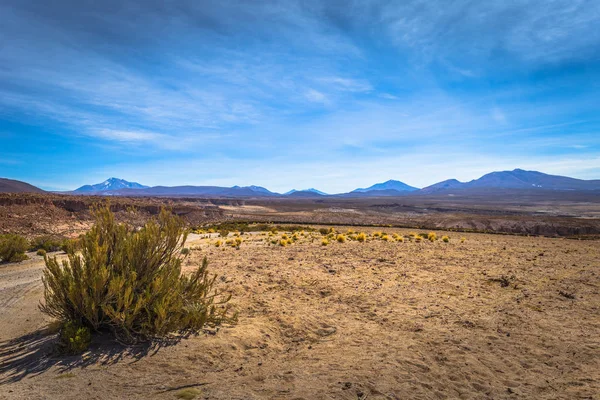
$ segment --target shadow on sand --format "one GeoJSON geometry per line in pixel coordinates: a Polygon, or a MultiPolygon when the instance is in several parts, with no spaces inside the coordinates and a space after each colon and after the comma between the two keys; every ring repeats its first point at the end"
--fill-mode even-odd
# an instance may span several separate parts
{"type": "Polygon", "coordinates": [[[130,346],[125,346],[117,343],[105,334],[94,337],[89,350],[82,355],[74,356],[61,355],[57,352],[56,345],[57,335],[49,333],[48,329],[44,328],[17,338],[5,341],[0,343],[0,385],[17,382],[26,377],[40,374],[54,367],[61,373],[67,372],[71,369],[85,367],[93,364],[110,365],[127,359],[131,364],[146,356],[156,354],[161,348],[176,345],[183,337],[177,337],[130,346]]]}

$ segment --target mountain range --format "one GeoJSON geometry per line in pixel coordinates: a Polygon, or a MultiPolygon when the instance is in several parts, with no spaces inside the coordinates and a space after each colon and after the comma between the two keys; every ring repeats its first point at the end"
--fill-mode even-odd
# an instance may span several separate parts
{"type": "Polygon", "coordinates": [[[510,171],[491,172],[478,179],[463,183],[455,179],[446,180],[427,187],[419,191],[424,194],[449,191],[450,190],[479,189],[519,189],[568,190],[600,190],[600,180],[584,180],[561,176],[545,174],[537,171],[528,171],[521,169],[517,169],[510,171]]]}
{"type": "MultiPolygon", "coordinates": [[[[209,186],[176,186],[172,187],[162,186],[148,187],[135,182],[129,182],[123,179],[111,178],[101,183],[92,185],[85,185],[71,192],[62,192],[68,194],[104,195],[121,196],[180,196],[219,197],[283,197],[302,198],[339,197],[382,197],[416,195],[450,194],[455,192],[495,190],[499,189],[522,190],[579,191],[600,191],[600,180],[584,180],[519,169],[509,171],[501,171],[489,173],[477,179],[466,182],[461,182],[455,179],[446,180],[421,189],[406,184],[400,181],[394,180],[378,183],[366,188],[358,188],[348,193],[328,194],[313,188],[302,190],[292,190],[283,194],[276,193],[260,186],[235,186],[231,187],[209,186]]],[[[0,192],[43,192],[43,190],[23,182],[0,178],[0,192]]]]}

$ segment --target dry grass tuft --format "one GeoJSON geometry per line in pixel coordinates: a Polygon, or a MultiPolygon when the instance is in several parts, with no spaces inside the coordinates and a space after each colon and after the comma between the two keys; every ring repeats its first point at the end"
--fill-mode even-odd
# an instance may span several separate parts
{"type": "Polygon", "coordinates": [[[187,400],[192,400],[199,396],[201,394],[200,390],[193,388],[186,388],[177,392],[175,395],[178,399],[187,400]]]}

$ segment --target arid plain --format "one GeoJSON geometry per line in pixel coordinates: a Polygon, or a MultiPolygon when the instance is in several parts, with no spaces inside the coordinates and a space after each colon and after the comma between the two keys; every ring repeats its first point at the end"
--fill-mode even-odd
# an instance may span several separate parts
{"type": "Polygon", "coordinates": [[[597,398],[600,388],[600,276],[600,250],[599,241],[436,231],[437,240],[416,240],[409,234],[423,231],[399,228],[332,226],[336,232],[323,246],[324,235],[317,231],[255,232],[229,237],[229,245],[215,234],[190,235],[187,246],[192,250],[183,263],[188,271],[208,257],[211,271],[219,275],[219,287],[231,291],[239,323],[173,343],[127,347],[97,337],[88,353],[75,357],[56,356],[52,351],[53,337],[47,327],[50,321],[37,309],[43,290],[40,278],[44,260],[32,253],[28,261],[0,266],[0,397],[10,399],[83,398],[195,398],[216,399],[291,398],[295,399],[564,398],[597,398]],[[357,231],[366,233],[365,242],[356,241],[357,231]],[[345,242],[337,241],[337,234],[344,234],[345,242]]]}

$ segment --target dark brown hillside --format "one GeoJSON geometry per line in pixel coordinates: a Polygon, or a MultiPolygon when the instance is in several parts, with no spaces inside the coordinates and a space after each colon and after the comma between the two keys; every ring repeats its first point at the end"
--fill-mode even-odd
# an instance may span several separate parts
{"type": "Polygon", "coordinates": [[[24,182],[5,178],[0,178],[0,193],[44,193],[44,191],[34,186],[24,182]]]}

